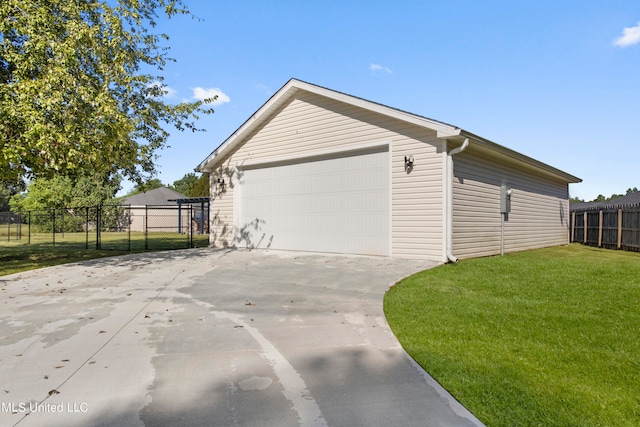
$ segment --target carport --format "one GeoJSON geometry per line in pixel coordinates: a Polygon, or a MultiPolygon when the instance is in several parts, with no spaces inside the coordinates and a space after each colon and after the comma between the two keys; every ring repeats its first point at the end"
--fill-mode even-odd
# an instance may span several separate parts
{"type": "Polygon", "coordinates": [[[199,234],[205,234],[205,218],[209,219],[210,211],[210,197],[196,197],[192,198],[183,198],[167,200],[170,202],[176,202],[178,205],[178,230],[182,229],[181,219],[181,215],[182,205],[187,205],[192,206],[195,204],[200,204],[199,219],[198,226],[199,224],[199,234]]]}

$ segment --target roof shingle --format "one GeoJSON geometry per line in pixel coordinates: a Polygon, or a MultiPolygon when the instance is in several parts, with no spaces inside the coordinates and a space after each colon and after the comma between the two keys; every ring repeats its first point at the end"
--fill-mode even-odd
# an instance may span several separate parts
{"type": "Polygon", "coordinates": [[[640,192],[636,192],[604,202],[572,202],[570,205],[570,211],[579,211],[597,209],[617,209],[625,207],[632,207],[636,206],[640,207],[640,192]]]}

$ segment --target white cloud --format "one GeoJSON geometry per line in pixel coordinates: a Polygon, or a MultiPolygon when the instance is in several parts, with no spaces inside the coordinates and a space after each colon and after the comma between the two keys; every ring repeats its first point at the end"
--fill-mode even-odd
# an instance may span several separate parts
{"type": "Polygon", "coordinates": [[[621,47],[625,47],[640,43],[640,21],[636,26],[632,27],[628,27],[623,29],[623,35],[615,40],[614,40],[613,44],[621,47]]]}
{"type": "Polygon", "coordinates": [[[217,99],[211,105],[218,105],[230,102],[229,96],[224,93],[221,89],[217,88],[207,88],[197,87],[193,89],[193,98],[201,101],[205,99],[212,98],[217,95],[217,99]]]}
{"type": "Polygon", "coordinates": [[[256,88],[262,91],[267,95],[272,95],[273,93],[273,92],[269,87],[264,84],[261,83],[256,85],[256,88]]]}
{"type": "Polygon", "coordinates": [[[381,66],[383,65],[371,63],[369,69],[373,72],[383,72],[387,74],[392,74],[392,70],[387,67],[381,66]]]}
{"type": "Polygon", "coordinates": [[[176,90],[168,86],[165,86],[163,89],[165,93],[164,92],[164,97],[168,98],[175,97],[175,96],[177,92],[176,90]]]}

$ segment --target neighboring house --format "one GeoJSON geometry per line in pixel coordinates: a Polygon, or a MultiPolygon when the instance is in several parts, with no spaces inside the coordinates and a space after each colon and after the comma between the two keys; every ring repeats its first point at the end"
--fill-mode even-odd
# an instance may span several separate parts
{"type": "Polygon", "coordinates": [[[592,210],[604,210],[640,207],[640,192],[635,192],[603,202],[572,202],[570,205],[570,212],[592,210]]]}
{"type": "Polygon", "coordinates": [[[180,232],[185,233],[189,231],[191,220],[188,209],[179,209],[176,199],[186,199],[186,196],[176,191],[166,187],[162,187],[146,192],[137,194],[124,198],[122,202],[125,205],[130,205],[130,231],[173,232],[180,232]]]}
{"type": "Polygon", "coordinates": [[[219,247],[231,246],[373,255],[432,260],[440,262],[568,243],[568,184],[582,181],[576,177],[451,125],[301,81],[293,79],[288,82],[197,167],[196,171],[210,173],[212,198],[210,244],[219,247]],[[510,204],[510,212],[504,215],[500,212],[510,204]]]}

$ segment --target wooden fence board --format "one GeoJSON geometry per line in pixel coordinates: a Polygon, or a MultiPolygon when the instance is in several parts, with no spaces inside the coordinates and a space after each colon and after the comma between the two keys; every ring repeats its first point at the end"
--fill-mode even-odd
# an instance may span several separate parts
{"type": "Polygon", "coordinates": [[[631,209],[611,209],[580,211],[574,211],[570,217],[570,242],[580,242],[587,245],[612,249],[619,249],[631,251],[640,251],[640,207],[631,209]]]}

